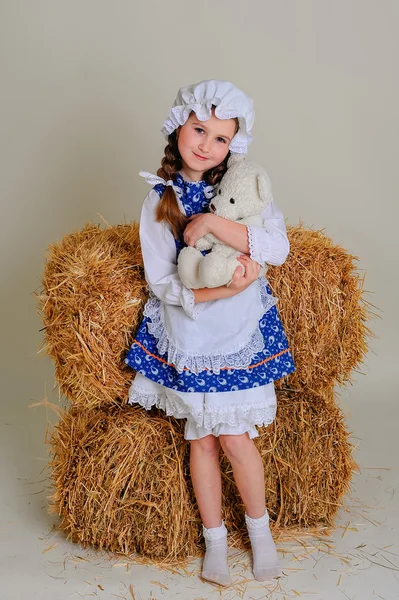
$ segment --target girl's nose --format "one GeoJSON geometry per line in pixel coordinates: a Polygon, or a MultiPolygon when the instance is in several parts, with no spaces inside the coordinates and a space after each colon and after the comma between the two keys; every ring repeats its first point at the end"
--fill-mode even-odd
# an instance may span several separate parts
{"type": "Polygon", "coordinates": [[[198,147],[203,152],[209,152],[210,150],[210,141],[208,138],[204,137],[198,147]]]}

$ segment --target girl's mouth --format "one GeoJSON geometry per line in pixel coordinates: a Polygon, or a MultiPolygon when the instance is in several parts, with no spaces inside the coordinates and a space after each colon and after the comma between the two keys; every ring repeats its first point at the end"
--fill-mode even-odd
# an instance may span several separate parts
{"type": "Polygon", "coordinates": [[[197,154],[194,152],[193,152],[197,159],[202,160],[207,160],[207,158],[197,154]]]}

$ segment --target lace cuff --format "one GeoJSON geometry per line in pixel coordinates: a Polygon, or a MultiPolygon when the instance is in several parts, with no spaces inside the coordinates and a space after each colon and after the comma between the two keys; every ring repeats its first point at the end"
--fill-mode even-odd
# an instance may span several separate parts
{"type": "Polygon", "coordinates": [[[289,248],[289,240],[283,232],[269,228],[251,225],[247,225],[248,244],[250,252],[250,258],[263,266],[266,263],[277,266],[282,265],[288,256],[289,248]]]}
{"type": "Polygon", "coordinates": [[[181,294],[181,303],[182,307],[188,316],[194,320],[196,320],[203,309],[205,303],[195,303],[194,294],[192,290],[183,286],[181,294]]]}
{"type": "Polygon", "coordinates": [[[256,233],[258,228],[247,224],[248,247],[249,246],[251,260],[257,262],[263,266],[265,261],[263,261],[260,255],[260,251],[259,244],[256,233]]]}

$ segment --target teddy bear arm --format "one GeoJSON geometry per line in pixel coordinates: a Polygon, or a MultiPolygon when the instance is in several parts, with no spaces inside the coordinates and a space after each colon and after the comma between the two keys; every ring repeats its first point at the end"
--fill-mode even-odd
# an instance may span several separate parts
{"type": "Polygon", "coordinates": [[[220,245],[215,246],[212,251],[212,254],[217,255],[221,257],[228,258],[235,258],[235,257],[240,255],[241,253],[233,248],[227,245],[223,244],[218,244],[220,245]]]}
{"type": "Polygon", "coordinates": [[[207,234],[207,235],[201,238],[199,238],[195,244],[195,248],[201,251],[211,249],[216,243],[220,243],[218,239],[212,234],[207,234]]]}

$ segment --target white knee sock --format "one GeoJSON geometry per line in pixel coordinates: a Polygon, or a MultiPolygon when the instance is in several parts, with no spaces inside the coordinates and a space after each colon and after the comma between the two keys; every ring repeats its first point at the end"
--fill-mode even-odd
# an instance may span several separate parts
{"type": "Polygon", "coordinates": [[[206,552],[203,563],[202,574],[203,578],[223,586],[227,586],[231,584],[231,577],[229,571],[227,560],[227,530],[223,521],[220,527],[206,529],[203,525],[203,533],[205,540],[206,548],[206,552]]]}
{"type": "Polygon", "coordinates": [[[245,518],[251,543],[253,558],[253,570],[256,581],[267,581],[272,579],[281,575],[281,571],[276,549],[269,527],[269,516],[266,510],[265,516],[255,519],[251,518],[245,513],[245,518]]]}

